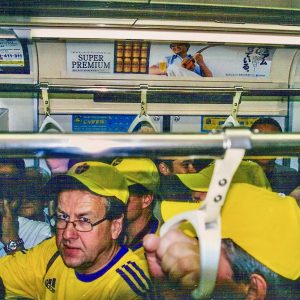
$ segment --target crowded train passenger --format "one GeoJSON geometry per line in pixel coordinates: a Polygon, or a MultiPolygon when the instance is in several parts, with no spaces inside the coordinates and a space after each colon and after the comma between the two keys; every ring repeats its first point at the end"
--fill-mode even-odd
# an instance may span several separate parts
{"type": "Polygon", "coordinates": [[[144,257],[144,251],[142,245],[142,241],[144,236],[149,233],[154,233],[158,232],[159,226],[159,220],[155,217],[154,212],[157,194],[159,187],[159,176],[157,168],[152,160],[145,158],[117,158],[111,164],[126,177],[129,193],[129,200],[127,206],[127,212],[126,216],[127,222],[127,238],[126,245],[141,257],[144,257]]]}
{"type": "Polygon", "coordinates": [[[197,171],[194,166],[193,164],[193,160],[191,159],[183,158],[180,158],[176,159],[161,159],[157,160],[156,164],[159,171],[161,175],[165,176],[179,174],[191,173],[195,173],[197,171]]]}
{"type": "Polygon", "coordinates": [[[45,209],[48,205],[48,200],[47,195],[44,195],[43,188],[50,178],[49,173],[44,169],[40,167],[28,167],[25,169],[24,188],[24,194],[21,200],[20,206],[18,210],[18,215],[23,217],[37,221],[44,221],[42,222],[48,221],[45,211],[45,209]]]}
{"type": "Polygon", "coordinates": [[[13,253],[17,244],[22,249],[28,249],[36,245],[47,238],[51,237],[51,227],[46,221],[44,210],[45,199],[42,193],[43,186],[49,178],[47,173],[42,173],[42,170],[37,168],[26,168],[24,178],[19,177],[18,181],[12,180],[9,185],[1,189],[1,205],[0,213],[2,217],[2,231],[0,249],[0,256],[13,253]]]}
{"type": "MultiPolygon", "coordinates": [[[[213,292],[208,299],[222,299],[291,300],[300,299],[300,210],[294,198],[273,192],[266,189],[243,183],[232,184],[221,212],[222,234],[222,245],[215,287],[213,292]]],[[[188,236],[178,229],[173,228],[162,237],[158,237],[154,235],[147,235],[144,239],[144,247],[146,251],[150,272],[154,278],[158,279],[162,286],[178,290],[181,299],[188,299],[191,292],[198,284],[201,277],[199,262],[199,247],[197,239],[188,236]],[[182,290],[186,292],[186,296],[182,296],[182,290]]],[[[165,221],[182,212],[184,206],[186,211],[198,208],[199,203],[186,203],[183,207],[179,202],[167,202],[162,208],[162,215],[165,221]]]]}
{"type": "MultiPolygon", "coordinates": [[[[175,196],[177,200],[184,199],[189,199],[194,202],[202,203],[206,196],[213,173],[214,168],[214,164],[210,164],[209,166],[201,170],[200,172],[191,174],[177,174],[174,176],[169,176],[161,177],[160,191],[163,196],[169,199],[175,196]]],[[[234,175],[232,179],[232,183],[246,183],[265,188],[270,190],[271,188],[269,183],[262,169],[259,165],[254,162],[250,161],[242,161],[234,175]]]]}
{"type": "Polygon", "coordinates": [[[7,296],[17,296],[40,299],[146,299],[151,297],[151,286],[146,261],[139,259],[130,249],[120,245],[119,240],[123,233],[123,222],[129,195],[125,177],[112,166],[98,162],[83,162],[75,165],[65,174],[55,176],[47,183],[47,191],[57,195],[56,221],[56,238],[51,238],[24,253],[18,251],[12,256],[8,256],[0,260],[0,276],[7,296]]]}
{"type": "MultiPolygon", "coordinates": [[[[25,171],[25,163],[23,159],[17,158],[0,158],[0,179],[1,181],[7,179],[17,180],[21,178],[23,178],[25,171]]],[[[5,181],[4,184],[6,183],[5,181]]]]}
{"type": "MultiPolygon", "coordinates": [[[[300,177],[298,173],[295,169],[276,163],[276,159],[260,159],[255,161],[263,168],[270,183],[273,191],[284,193],[285,195],[289,195],[300,183],[300,177]]],[[[270,133],[281,133],[282,129],[279,123],[275,119],[271,118],[260,118],[253,123],[250,130],[259,132],[270,133]]]]}

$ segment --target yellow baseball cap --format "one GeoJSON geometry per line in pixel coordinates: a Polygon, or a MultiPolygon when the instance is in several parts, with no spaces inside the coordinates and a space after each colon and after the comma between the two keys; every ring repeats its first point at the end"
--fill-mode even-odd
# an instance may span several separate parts
{"type": "Polygon", "coordinates": [[[112,166],[113,166],[126,177],[127,182],[128,186],[135,185],[133,184],[138,184],[142,185],[150,191],[153,192],[157,192],[160,183],[159,174],[156,166],[153,161],[147,158],[117,158],[112,162],[112,166]]]}
{"type": "Polygon", "coordinates": [[[100,162],[90,161],[76,163],[66,174],[61,174],[54,177],[47,183],[47,188],[54,192],[58,192],[64,189],[74,188],[74,184],[76,186],[80,185],[81,187],[101,196],[114,196],[126,204],[128,200],[129,194],[127,185],[125,177],[111,165],[100,162]]]}
{"type": "MultiPolygon", "coordinates": [[[[222,234],[222,238],[230,238],[238,245],[253,257],[273,271],[284,277],[294,280],[300,278],[300,209],[295,199],[291,197],[272,192],[264,188],[258,187],[244,183],[239,183],[231,185],[221,212],[222,234]]],[[[187,211],[199,208],[199,203],[186,203],[163,201],[161,207],[163,220],[166,221],[177,214],[187,211]]]]}
{"type": "MultiPolygon", "coordinates": [[[[246,183],[254,185],[265,188],[271,190],[270,184],[263,170],[257,163],[250,161],[242,161],[234,175],[231,183],[246,183]]],[[[212,164],[202,170],[198,173],[182,174],[176,174],[183,184],[190,189],[194,191],[208,191],[209,186],[212,176],[214,168],[214,164],[212,164]]]]}

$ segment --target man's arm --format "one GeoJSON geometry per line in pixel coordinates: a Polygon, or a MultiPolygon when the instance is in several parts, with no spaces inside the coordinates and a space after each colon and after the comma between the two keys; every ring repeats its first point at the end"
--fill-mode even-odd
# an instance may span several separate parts
{"type": "Polygon", "coordinates": [[[19,199],[15,200],[8,200],[5,198],[3,199],[2,228],[2,233],[1,242],[5,245],[4,249],[7,254],[12,254],[16,251],[24,249],[24,244],[22,240],[19,236],[18,233],[19,229],[18,216],[17,216],[15,207],[18,207],[15,202],[20,200],[19,199]]]}

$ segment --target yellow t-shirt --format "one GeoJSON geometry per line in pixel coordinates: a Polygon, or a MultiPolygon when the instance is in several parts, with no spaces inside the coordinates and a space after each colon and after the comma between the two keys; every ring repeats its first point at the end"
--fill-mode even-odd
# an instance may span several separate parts
{"type": "Polygon", "coordinates": [[[138,258],[132,251],[123,246],[108,265],[95,273],[91,274],[78,274],[74,269],[66,267],[60,255],[56,258],[51,266],[46,273],[47,264],[51,258],[57,251],[54,237],[29,250],[26,254],[19,252],[12,256],[6,256],[0,260],[0,275],[5,286],[7,295],[16,295],[29,298],[38,299],[73,299],[71,300],[81,299],[148,299],[152,298],[152,286],[149,277],[148,269],[146,261],[138,258]]]}

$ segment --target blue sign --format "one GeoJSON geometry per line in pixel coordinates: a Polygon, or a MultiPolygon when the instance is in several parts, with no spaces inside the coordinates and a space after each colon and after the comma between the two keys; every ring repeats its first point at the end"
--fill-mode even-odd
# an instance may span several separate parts
{"type": "Polygon", "coordinates": [[[93,114],[73,114],[72,117],[72,131],[75,132],[119,132],[119,133],[123,132],[127,132],[129,127],[137,115],[123,115],[107,114],[103,115],[93,114]]]}

